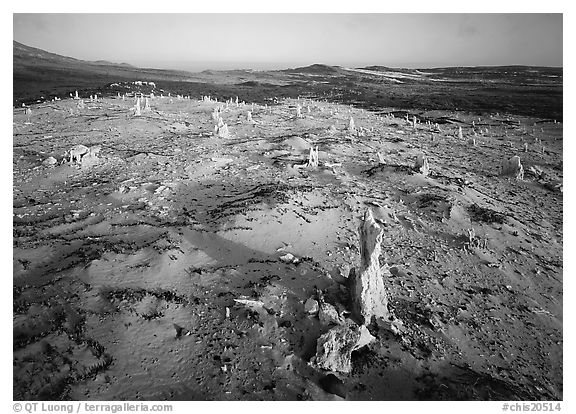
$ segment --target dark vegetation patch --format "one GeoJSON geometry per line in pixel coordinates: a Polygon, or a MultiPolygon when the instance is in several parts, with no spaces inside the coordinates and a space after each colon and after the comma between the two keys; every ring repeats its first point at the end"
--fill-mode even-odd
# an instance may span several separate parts
{"type": "Polygon", "coordinates": [[[505,221],[506,215],[495,211],[488,208],[482,207],[476,204],[472,204],[472,205],[468,207],[468,211],[472,220],[479,222],[494,223],[501,224],[505,221]]]}

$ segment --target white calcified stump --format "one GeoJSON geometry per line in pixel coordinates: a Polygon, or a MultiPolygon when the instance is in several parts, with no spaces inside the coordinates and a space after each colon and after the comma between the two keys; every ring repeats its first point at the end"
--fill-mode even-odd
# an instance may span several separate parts
{"type": "Polygon", "coordinates": [[[458,137],[459,139],[463,139],[463,133],[462,128],[463,127],[459,126],[458,131],[458,137]]]}
{"type": "Polygon", "coordinates": [[[218,137],[223,138],[229,138],[230,136],[227,124],[223,124],[221,127],[217,127],[217,133],[218,137]]]}
{"type": "Polygon", "coordinates": [[[27,114],[28,116],[32,114],[32,110],[30,108],[26,107],[24,112],[26,116],[27,114]]]}
{"type": "Polygon", "coordinates": [[[525,142],[524,145],[524,152],[528,152],[528,143],[525,142]]]}
{"type": "Polygon", "coordinates": [[[137,98],[135,108],[135,116],[139,116],[141,115],[140,98],[137,98]]]}
{"type": "Polygon", "coordinates": [[[239,105],[239,99],[237,95],[235,102],[237,108],[239,105]]]}
{"type": "Polygon", "coordinates": [[[504,161],[502,165],[501,174],[503,176],[511,176],[518,180],[522,180],[524,177],[524,170],[520,160],[520,156],[516,156],[504,161]]]}
{"type": "Polygon", "coordinates": [[[427,158],[422,154],[418,154],[416,161],[414,165],[414,168],[425,176],[427,176],[429,172],[429,166],[427,158]]]}
{"type": "Polygon", "coordinates": [[[310,168],[318,168],[319,162],[318,149],[317,145],[315,149],[311,148],[310,149],[308,161],[307,166],[310,168]]]}
{"type": "Polygon", "coordinates": [[[149,101],[149,98],[145,98],[145,106],[144,110],[146,111],[150,111],[151,109],[149,101]]]}
{"type": "Polygon", "coordinates": [[[311,113],[311,109],[310,106],[307,106],[307,113],[311,113]]]}
{"type": "Polygon", "coordinates": [[[302,118],[301,107],[299,104],[296,108],[296,118],[302,118]]]}
{"type": "Polygon", "coordinates": [[[252,123],[254,122],[252,117],[252,113],[249,111],[248,110],[247,117],[247,122],[252,123]]]}
{"type": "Polygon", "coordinates": [[[75,99],[79,99],[78,91],[76,89],[75,94],[74,100],[75,99]]]}
{"type": "Polygon", "coordinates": [[[93,95],[90,95],[90,101],[92,102],[94,99],[93,95]]]}
{"type": "Polygon", "coordinates": [[[121,95],[119,91],[117,94],[117,98],[121,98],[121,95]]]}
{"type": "Polygon", "coordinates": [[[214,121],[218,122],[219,117],[220,119],[219,108],[217,107],[215,107],[213,111],[211,116],[214,121]]]}
{"type": "Polygon", "coordinates": [[[360,258],[361,262],[359,271],[351,273],[349,280],[350,284],[349,289],[351,296],[353,310],[353,314],[359,319],[362,324],[369,324],[373,317],[378,318],[387,319],[389,315],[388,308],[388,296],[384,284],[384,277],[390,277],[389,270],[386,269],[384,276],[380,267],[379,258],[381,251],[381,244],[383,233],[383,228],[375,221],[370,208],[365,213],[364,218],[359,228],[360,250],[360,258]]]}
{"type": "Polygon", "coordinates": [[[477,145],[476,140],[473,136],[472,138],[470,138],[468,142],[473,146],[476,146],[477,145]]]}
{"type": "Polygon", "coordinates": [[[154,93],[151,93],[150,95],[150,99],[154,99],[155,96],[154,93]]]}
{"type": "Polygon", "coordinates": [[[416,116],[413,116],[413,129],[416,129],[417,127],[417,121],[416,116]]]}
{"type": "Polygon", "coordinates": [[[352,117],[350,117],[348,128],[348,131],[353,132],[356,130],[354,121],[352,117]]]}
{"type": "Polygon", "coordinates": [[[377,156],[379,164],[386,164],[385,160],[383,156],[380,152],[377,152],[377,156]]]}

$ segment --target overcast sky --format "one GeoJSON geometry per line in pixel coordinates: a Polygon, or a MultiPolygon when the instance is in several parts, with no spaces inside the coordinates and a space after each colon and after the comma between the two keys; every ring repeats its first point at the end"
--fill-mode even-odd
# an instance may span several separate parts
{"type": "Polygon", "coordinates": [[[13,14],[14,40],[55,53],[87,60],[107,60],[119,63],[124,62],[139,66],[195,70],[230,68],[252,68],[257,69],[282,68],[319,63],[347,66],[378,65],[410,67],[497,65],[529,65],[562,66],[562,14],[13,14]]]}

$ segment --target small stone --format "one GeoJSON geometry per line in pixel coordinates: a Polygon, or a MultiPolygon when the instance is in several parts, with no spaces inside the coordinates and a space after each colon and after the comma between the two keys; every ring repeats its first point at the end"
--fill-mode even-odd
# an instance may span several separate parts
{"type": "Polygon", "coordinates": [[[329,331],[320,337],[317,342],[317,352],[311,363],[315,367],[335,372],[349,373],[352,369],[351,356],[353,351],[367,345],[372,339],[366,335],[367,328],[365,333],[358,325],[352,323],[348,323],[334,327],[329,331]]]}
{"type": "Polygon", "coordinates": [[[326,326],[335,325],[340,325],[343,321],[334,306],[328,303],[324,302],[320,304],[319,311],[318,313],[321,324],[326,326]]]}
{"type": "Polygon", "coordinates": [[[282,262],[289,263],[298,263],[298,259],[293,255],[290,253],[285,254],[287,255],[282,256],[279,258],[282,262]]]}
{"type": "Polygon", "coordinates": [[[49,166],[53,166],[57,164],[57,159],[51,156],[49,157],[43,161],[43,165],[49,166]]]}
{"type": "Polygon", "coordinates": [[[304,306],[305,312],[311,315],[314,315],[318,314],[319,310],[319,306],[317,301],[311,297],[305,302],[304,306]]]}

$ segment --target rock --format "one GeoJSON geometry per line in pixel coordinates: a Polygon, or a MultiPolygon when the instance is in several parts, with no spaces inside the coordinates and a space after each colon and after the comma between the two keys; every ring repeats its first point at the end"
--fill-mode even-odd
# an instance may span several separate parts
{"type": "Polygon", "coordinates": [[[341,266],[335,266],[329,273],[330,276],[333,280],[342,285],[346,285],[348,282],[348,277],[350,270],[349,266],[345,265],[341,266]]]}
{"type": "Polygon", "coordinates": [[[185,335],[188,331],[175,323],[173,323],[173,326],[176,332],[175,338],[179,338],[183,335],[185,335]]]}
{"type": "Polygon", "coordinates": [[[320,304],[318,313],[319,319],[322,325],[328,326],[333,325],[338,325],[344,322],[338,313],[335,307],[329,303],[322,301],[320,304]]]}
{"type": "Polygon", "coordinates": [[[234,299],[235,302],[242,304],[250,308],[254,309],[258,308],[262,308],[264,305],[262,301],[257,300],[240,298],[241,299],[234,299]]]}
{"type": "Polygon", "coordinates": [[[312,359],[311,364],[318,368],[335,372],[348,373],[352,370],[351,355],[353,351],[366,345],[374,338],[365,334],[359,326],[353,323],[347,323],[347,324],[335,326],[318,339],[316,356],[312,359]]]}
{"type": "Polygon", "coordinates": [[[383,229],[376,222],[369,208],[365,214],[364,218],[359,230],[360,246],[360,256],[361,262],[359,271],[351,273],[349,277],[349,287],[352,305],[352,313],[361,323],[366,324],[371,322],[372,317],[386,319],[389,317],[388,306],[388,296],[384,286],[383,276],[387,277],[391,276],[389,270],[385,267],[385,274],[383,275],[379,262],[379,258],[381,250],[380,244],[382,240],[383,229]]]}
{"type": "Polygon", "coordinates": [[[304,307],[305,312],[309,314],[310,315],[314,315],[318,314],[319,310],[319,305],[317,301],[311,297],[305,302],[304,307]]]}
{"type": "Polygon", "coordinates": [[[284,262],[287,263],[298,263],[299,261],[295,256],[290,253],[288,253],[285,255],[280,257],[279,259],[284,262]]]}
{"type": "Polygon", "coordinates": [[[51,156],[49,157],[43,161],[43,165],[49,166],[53,166],[57,164],[57,159],[51,156]]]}
{"type": "Polygon", "coordinates": [[[519,180],[523,180],[524,176],[524,170],[522,165],[520,161],[520,156],[515,156],[503,162],[501,171],[500,175],[505,176],[512,176],[519,180]]]}

